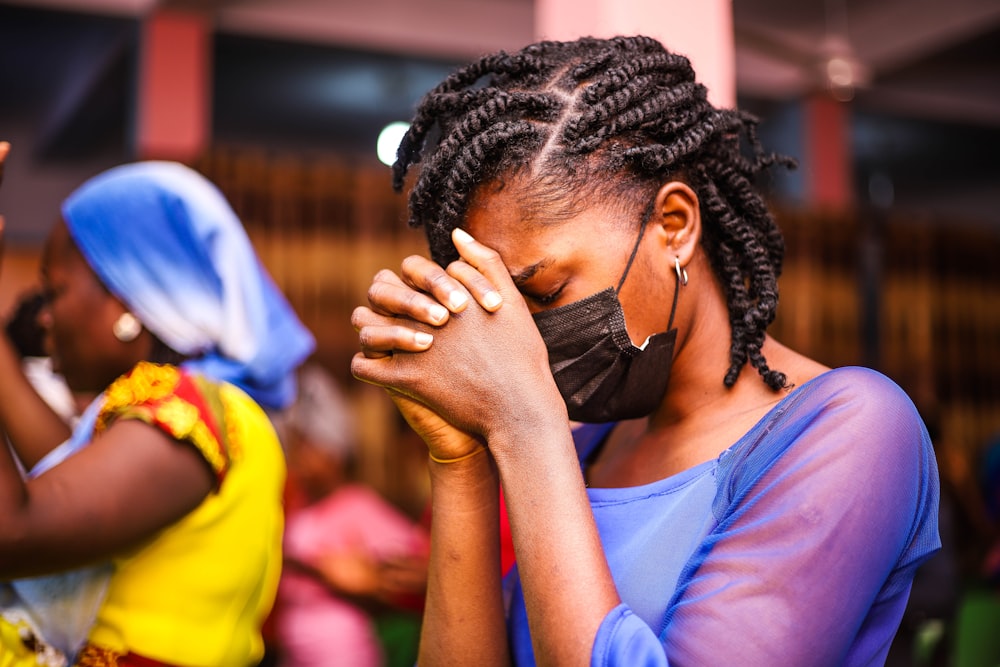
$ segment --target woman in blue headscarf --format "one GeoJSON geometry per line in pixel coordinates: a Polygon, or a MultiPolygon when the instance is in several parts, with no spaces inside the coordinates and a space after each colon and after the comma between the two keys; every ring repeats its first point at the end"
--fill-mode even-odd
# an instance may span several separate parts
{"type": "MultiPolygon", "coordinates": [[[[199,174],[175,162],[142,162],[110,169],[85,183],[62,204],[62,217],[47,239],[42,260],[42,280],[49,303],[40,317],[48,335],[54,365],[73,390],[98,394],[71,434],[24,379],[9,341],[0,338],[0,418],[26,476],[4,447],[0,453],[0,559],[0,619],[0,666],[61,664],[106,665],[256,665],[264,651],[259,629],[272,604],[280,566],[281,502],[285,471],[283,454],[265,410],[288,406],[295,394],[294,372],[315,344],[258,261],[241,224],[221,193],[199,174]]],[[[0,165],[8,148],[0,144],[0,165]]]]}

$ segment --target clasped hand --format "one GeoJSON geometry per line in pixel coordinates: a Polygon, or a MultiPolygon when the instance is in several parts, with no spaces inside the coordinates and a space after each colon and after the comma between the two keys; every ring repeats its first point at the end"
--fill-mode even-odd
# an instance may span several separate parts
{"type": "Polygon", "coordinates": [[[358,334],[361,350],[352,360],[352,373],[356,378],[386,388],[411,426],[423,437],[435,457],[448,459],[462,456],[484,443],[489,445],[494,434],[519,423],[540,410],[565,410],[549,370],[547,352],[524,301],[518,292],[499,254],[456,228],[452,237],[461,258],[444,269],[425,257],[413,256],[404,259],[399,274],[384,269],[376,275],[368,292],[369,305],[356,308],[351,321],[358,334]]]}

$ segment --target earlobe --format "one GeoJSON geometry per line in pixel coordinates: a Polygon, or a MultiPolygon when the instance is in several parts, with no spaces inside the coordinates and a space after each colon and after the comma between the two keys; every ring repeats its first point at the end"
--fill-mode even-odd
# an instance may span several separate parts
{"type": "Polygon", "coordinates": [[[655,204],[665,241],[673,256],[678,257],[681,264],[686,264],[690,259],[700,239],[701,227],[699,202],[696,194],[690,186],[679,181],[672,181],[662,185],[657,194],[655,204]]]}

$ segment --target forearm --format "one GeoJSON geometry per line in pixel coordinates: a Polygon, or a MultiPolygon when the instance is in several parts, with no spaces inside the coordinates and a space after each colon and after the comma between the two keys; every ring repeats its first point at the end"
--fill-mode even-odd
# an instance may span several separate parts
{"type": "Polygon", "coordinates": [[[361,591],[356,588],[349,590],[339,585],[336,577],[331,577],[327,571],[307,561],[286,555],[283,560],[283,569],[288,572],[296,572],[309,577],[321,584],[329,591],[330,595],[356,606],[370,613],[374,613],[383,610],[387,606],[377,599],[375,590],[361,591]]]}
{"type": "Polygon", "coordinates": [[[57,414],[34,389],[22,370],[20,359],[6,335],[0,334],[0,417],[0,424],[7,435],[19,460],[26,469],[30,469],[45,455],[69,436],[70,429],[57,414]]]}
{"type": "Polygon", "coordinates": [[[536,660],[541,665],[588,665],[597,630],[609,611],[620,601],[602,548],[577,460],[568,423],[555,423],[547,428],[536,428],[532,436],[503,436],[504,442],[490,442],[498,451],[497,456],[517,558],[536,660]]]}
{"type": "MultiPolygon", "coordinates": [[[[0,443],[0,510],[7,519],[7,523],[10,523],[10,518],[13,513],[21,509],[26,501],[26,491],[24,482],[14,460],[13,454],[5,444],[0,443]]],[[[0,534],[0,542],[4,541],[2,534],[0,534]]]]}
{"type": "Polygon", "coordinates": [[[489,454],[484,452],[465,460],[453,463],[429,463],[432,483],[431,546],[426,599],[418,661],[421,666],[472,664],[483,667],[510,664],[501,591],[501,573],[499,539],[499,487],[497,475],[489,454]]]}

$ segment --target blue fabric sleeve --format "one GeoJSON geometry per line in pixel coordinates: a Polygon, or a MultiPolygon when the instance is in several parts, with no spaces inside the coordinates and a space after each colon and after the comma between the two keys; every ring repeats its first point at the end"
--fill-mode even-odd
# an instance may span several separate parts
{"type": "Polygon", "coordinates": [[[597,634],[592,654],[591,664],[595,667],[606,666],[628,666],[639,667],[669,664],[662,646],[646,623],[633,614],[625,604],[620,604],[606,616],[597,634]]]}
{"type": "Polygon", "coordinates": [[[857,368],[828,373],[799,389],[720,461],[719,491],[713,507],[718,523],[685,566],[661,628],[653,629],[621,604],[606,617],[595,638],[592,665],[851,665],[882,664],[901,617],[916,567],[940,547],[937,531],[938,476],[931,443],[922,422],[911,402],[893,382],[873,371],[857,368]]]}

